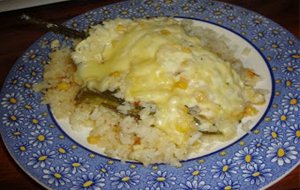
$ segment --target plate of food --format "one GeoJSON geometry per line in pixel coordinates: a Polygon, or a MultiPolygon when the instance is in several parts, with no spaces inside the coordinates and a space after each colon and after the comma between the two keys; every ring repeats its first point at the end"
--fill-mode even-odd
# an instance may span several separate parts
{"type": "Polygon", "coordinates": [[[294,36],[277,24],[258,14],[232,5],[215,1],[149,1],[126,1],[95,9],[67,21],[64,25],[74,30],[83,32],[88,35],[81,39],[49,32],[36,41],[17,61],[8,75],[0,95],[1,134],[7,148],[14,159],[26,173],[48,189],[218,189],[260,189],[268,186],[299,165],[299,151],[300,125],[296,118],[299,117],[300,63],[299,41],[294,36]]]}

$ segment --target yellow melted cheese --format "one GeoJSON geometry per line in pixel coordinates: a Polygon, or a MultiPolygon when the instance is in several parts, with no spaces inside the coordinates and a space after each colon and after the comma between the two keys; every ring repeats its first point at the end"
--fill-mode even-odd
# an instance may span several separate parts
{"type": "Polygon", "coordinates": [[[197,130],[193,117],[188,112],[186,106],[191,107],[198,106],[202,118],[201,122],[209,127],[215,125],[223,125],[218,129],[227,134],[233,132],[232,128],[228,127],[242,118],[247,101],[243,96],[244,83],[229,62],[224,61],[214,53],[202,48],[200,39],[187,34],[180,22],[172,19],[154,19],[148,20],[142,19],[133,21],[122,19],[117,19],[104,23],[104,26],[97,26],[92,29],[89,37],[78,44],[72,56],[77,66],[77,77],[82,81],[83,85],[93,90],[103,90],[103,81],[110,77],[117,77],[125,74],[122,90],[126,101],[139,101],[155,103],[157,107],[156,118],[156,127],[165,132],[171,141],[177,144],[184,144],[197,130]]]}

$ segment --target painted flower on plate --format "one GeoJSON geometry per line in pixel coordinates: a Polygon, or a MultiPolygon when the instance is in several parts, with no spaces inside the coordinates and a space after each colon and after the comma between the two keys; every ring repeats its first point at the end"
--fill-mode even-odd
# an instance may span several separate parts
{"type": "Polygon", "coordinates": [[[29,67],[31,68],[27,68],[25,74],[25,78],[31,81],[31,82],[35,82],[39,81],[42,77],[42,67],[29,67]]]}
{"type": "Polygon", "coordinates": [[[24,99],[22,95],[19,93],[11,92],[13,93],[5,94],[4,96],[1,100],[1,105],[3,108],[12,109],[16,109],[16,107],[17,107],[21,104],[24,99]]]}
{"type": "Polygon", "coordinates": [[[26,156],[30,154],[31,152],[31,147],[30,147],[28,142],[20,142],[14,145],[14,152],[15,152],[20,156],[26,156]]]}
{"type": "Polygon", "coordinates": [[[284,63],[282,67],[281,65],[281,69],[283,73],[287,76],[289,76],[294,77],[299,75],[300,71],[300,67],[295,63],[291,62],[286,62],[288,63],[284,63]]]}
{"type": "Polygon", "coordinates": [[[58,186],[62,186],[71,181],[70,178],[71,176],[66,168],[58,166],[54,166],[56,167],[51,167],[43,170],[44,176],[43,174],[42,178],[47,180],[48,184],[52,185],[53,183],[56,187],[58,186]]]}
{"type": "Polygon", "coordinates": [[[212,166],[212,168],[211,172],[213,173],[213,177],[216,178],[224,179],[225,178],[230,178],[232,174],[236,174],[237,173],[236,169],[237,171],[236,163],[234,163],[232,159],[223,159],[222,161],[218,161],[217,160],[216,165],[212,166]]]}
{"type": "Polygon", "coordinates": [[[281,128],[276,126],[267,126],[266,128],[265,126],[264,133],[264,137],[272,142],[276,142],[281,141],[283,137],[283,133],[281,128]]]}
{"type": "Polygon", "coordinates": [[[300,71],[299,65],[300,61],[300,50],[298,49],[299,50],[293,49],[295,50],[290,50],[286,51],[284,56],[287,60],[288,62],[293,63],[292,66],[291,72],[294,71],[296,75],[299,75],[300,71]]]}
{"type": "Polygon", "coordinates": [[[291,122],[294,122],[295,120],[295,115],[290,110],[286,109],[280,109],[276,111],[275,110],[272,116],[272,121],[274,121],[277,126],[280,126],[285,127],[291,124],[291,122]]]}
{"type": "Polygon", "coordinates": [[[226,16],[227,21],[228,21],[235,24],[239,23],[241,20],[242,19],[238,16],[233,14],[230,14],[226,16]]]}
{"type": "Polygon", "coordinates": [[[195,180],[191,181],[186,181],[186,183],[184,184],[181,183],[180,186],[182,189],[183,190],[210,190],[211,188],[211,186],[206,184],[205,181],[202,181],[195,180]]]}
{"type": "Polygon", "coordinates": [[[300,95],[298,94],[288,93],[288,94],[284,96],[282,100],[282,105],[285,106],[283,107],[292,111],[298,111],[300,107],[300,95]]]}
{"type": "Polygon", "coordinates": [[[25,137],[26,135],[27,137],[27,133],[23,131],[25,130],[24,129],[20,127],[16,127],[18,128],[13,128],[9,130],[8,131],[7,136],[12,139],[21,139],[25,137]]]}
{"type": "Polygon", "coordinates": [[[54,149],[55,149],[57,153],[59,158],[62,159],[62,158],[66,158],[73,153],[72,149],[68,146],[63,144],[59,144],[57,145],[56,145],[54,149]]]}
{"type": "Polygon", "coordinates": [[[268,30],[268,32],[269,36],[273,36],[271,37],[280,39],[287,33],[283,30],[281,29],[283,28],[275,27],[270,27],[268,30]]]}
{"type": "Polygon", "coordinates": [[[266,33],[267,33],[266,29],[262,29],[258,28],[260,29],[255,29],[254,32],[254,39],[259,40],[264,39],[266,37],[266,33]]]}
{"type": "Polygon", "coordinates": [[[15,71],[18,75],[23,73],[24,72],[26,67],[24,63],[16,65],[15,71]]]}
{"type": "Polygon", "coordinates": [[[271,40],[271,42],[270,40],[267,44],[267,48],[265,49],[268,49],[274,52],[281,52],[284,48],[284,44],[280,41],[271,40]]]}
{"type": "Polygon", "coordinates": [[[138,184],[140,180],[140,175],[137,175],[136,171],[133,171],[128,170],[124,171],[121,171],[113,174],[115,175],[109,179],[112,181],[112,185],[116,187],[118,189],[130,189],[138,184]]]}
{"type": "Polygon", "coordinates": [[[159,170],[155,172],[151,172],[149,176],[146,178],[148,179],[147,184],[148,184],[156,188],[169,188],[173,185],[175,184],[176,178],[172,173],[168,173],[167,171],[163,171],[159,170]]]}
{"type": "Polygon", "coordinates": [[[185,172],[184,177],[188,178],[186,179],[189,180],[198,180],[203,177],[204,177],[207,172],[206,167],[205,167],[202,165],[195,165],[195,166],[188,168],[185,172]]]}
{"type": "Polygon", "coordinates": [[[47,165],[50,165],[53,160],[55,157],[55,151],[53,151],[49,149],[45,150],[38,150],[37,152],[33,153],[27,164],[29,166],[33,166],[31,167],[36,168],[40,167],[43,168],[47,165]]]}
{"type": "Polygon", "coordinates": [[[8,112],[3,114],[2,121],[4,126],[11,127],[16,127],[20,126],[23,122],[24,121],[24,117],[23,113],[18,110],[11,110],[13,111],[8,111],[8,112]]]}
{"type": "Polygon", "coordinates": [[[245,165],[257,163],[261,164],[262,162],[262,156],[260,156],[258,152],[257,153],[254,149],[250,149],[247,147],[243,148],[245,149],[239,150],[239,151],[235,153],[235,157],[232,159],[235,160],[237,164],[241,166],[241,168],[245,168],[247,166],[245,165]]]}
{"type": "Polygon", "coordinates": [[[300,142],[300,126],[299,124],[295,124],[290,126],[289,127],[287,130],[287,139],[295,143],[295,144],[299,142],[300,142]]]}
{"type": "Polygon", "coordinates": [[[92,173],[87,173],[89,174],[84,174],[80,177],[77,177],[76,180],[73,181],[73,185],[75,185],[69,190],[101,190],[105,185],[105,179],[100,176],[101,175],[96,175],[92,173]]]}
{"type": "Polygon", "coordinates": [[[7,89],[14,90],[19,90],[22,86],[22,81],[24,80],[22,76],[15,76],[11,78],[8,78],[6,84],[5,82],[5,86],[7,89]]]}
{"type": "Polygon", "coordinates": [[[40,53],[39,51],[41,50],[37,49],[30,49],[29,51],[25,52],[25,53],[22,58],[22,60],[26,63],[38,63],[41,59],[40,53]]]}
{"type": "Polygon", "coordinates": [[[97,166],[97,170],[98,170],[100,175],[103,177],[107,177],[111,169],[111,167],[109,165],[105,164],[99,164],[101,165],[97,166]]]}
{"type": "Polygon", "coordinates": [[[240,185],[238,181],[227,180],[223,180],[223,182],[219,182],[217,187],[215,187],[215,190],[238,190],[240,189],[240,185]]]}
{"type": "Polygon", "coordinates": [[[299,83],[296,79],[289,77],[284,77],[282,80],[285,88],[291,90],[289,89],[293,89],[300,90],[300,81],[299,83]]]}
{"type": "Polygon", "coordinates": [[[26,122],[27,127],[30,129],[40,129],[45,126],[46,126],[46,122],[47,124],[45,117],[41,114],[38,115],[34,114],[29,114],[27,117],[28,122],[26,122]]]}
{"type": "Polygon", "coordinates": [[[66,162],[62,165],[70,169],[71,173],[74,174],[79,173],[77,172],[81,173],[85,173],[89,167],[89,165],[87,161],[83,158],[75,156],[73,157],[68,158],[70,159],[64,160],[66,162]]]}
{"type": "Polygon", "coordinates": [[[285,164],[290,164],[292,161],[293,160],[297,159],[298,153],[295,146],[291,146],[289,142],[284,142],[286,143],[277,142],[279,143],[271,143],[271,145],[268,149],[267,154],[267,158],[271,158],[271,162],[276,162],[279,166],[283,166],[285,164]]]}
{"type": "Polygon", "coordinates": [[[251,26],[258,28],[263,28],[267,26],[269,22],[265,17],[258,15],[251,15],[250,19],[248,19],[248,24],[251,26]]]}
{"type": "Polygon", "coordinates": [[[49,130],[43,129],[39,130],[35,130],[35,131],[30,133],[29,142],[32,146],[37,147],[39,148],[48,146],[49,145],[53,144],[53,140],[54,138],[52,134],[49,130]]]}
{"type": "Polygon", "coordinates": [[[247,165],[245,169],[243,171],[242,177],[244,177],[244,181],[246,182],[250,182],[250,184],[254,185],[260,185],[260,184],[265,182],[267,178],[272,176],[271,169],[265,167],[265,164],[259,164],[261,165],[255,164],[251,165],[247,165]]]}
{"type": "Polygon", "coordinates": [[[39,106],[36,102],[32,101],[27,101],[29,102],[24,102],[22,105],[23,110],[29,114],[32,114],[36,112],[39,107],[39,106]]]}
{"type": "Polygon", "coordinates": [[[50,44],[51,41],[52,40],[46,37],[45,37],[41,39],[40,39],[38,43],[41,48],[50,48],[51,42],[50,44]]]}
{"type": "Polygon", "coordinates": [[[249,148],[250,148],[256,151],[257,153],[257,151],[262,152],[267,148],[267,143],[262,139],[256,139],[252,140],[249,146],[249,148]]]}

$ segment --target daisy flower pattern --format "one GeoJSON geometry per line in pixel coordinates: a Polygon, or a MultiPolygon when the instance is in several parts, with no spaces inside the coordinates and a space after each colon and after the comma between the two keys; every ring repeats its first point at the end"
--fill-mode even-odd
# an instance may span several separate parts
{"type": "Polygon", "coordinates": [[[240,185],[238,181],[226,180],[222,181],[224,182],[219,182],[217,187],[215,187],[215,190],[238,190],[240,189],[240,185]]]}
{"type": "Polygon", "coordinates": [[[170,172],[170,174],[165,171],[158,170],[157,172],[151,172],[147,179],[148,179],[147,184],[148,184],[156,188],[169,188],[173,185],[175,184],[176,177],[174,177],[170,172]]]}
{"type": "Polygon", "coordinates": [[[269,22],[267,19],[261,16],[257,15],[252,15],[250,21],[249,20],[248,24],[257,28],[261,28],[266,26],[269,22]]]}
{"type": "Polygon", "coordinates": [[[224,159],[221,161],[217,161],[216,163],[217,165],[212,166],[212,170],[211,171],[213,174],[213,178],[218,178],[222,179],[226,178],[230,178],[232,174],[236,174],[237,173],[236,168],[237,170],[236,164],[234,163],[232,159],[227,159],[229,160],[224,159]]]}
{"type": "Polygon", "coordinates": [[[111,169],[111,167],[109,165],[105,164],[100,164],[97,168],[97,169],[102,177],[107,177],[109,173],[109,172],[111,169]]]}
{"type": "Polygon", "coordinates": [[[297,85],[299,85],[299,90],[300,88],[300,82],[296,82],[298,81],[293,78],[287,77],[285,77],[284,79],[283,77],[283,81],[282,79],[285,88],[289,90],[295,88],[297,89],[297,85]]]}
{"type": "Polygon", "coordinates": [[[33,129],[40,129],[45,126],[46,126],[46,122],[47,123],[44,116],[43,115],[39,115],[32,114],[28,115],[28,119],[27,117],[28,122],[26,122],[26,123],[28,127],[28,128],[33,129]]]}
{"type": "MultiPolygon", "coordinates": [[[[285,52],[285,56],[284,56],[289,62],[294,63],[299,63],[300,61],[300,50],[287,50],[289,51],[285,52]]],[[[299,73],[299,68],[297,65],[298,71],[298,75],[299,73]]]]}
{"type": "Polygon", "coordinates": [[[239,151],[235,153],[235,157],[232,159],[236,161],[237,165],[238,164],[242,167],[240,168],[245,168],[246,166],[246,165],[250,164],[257,163],[261,164],[262,162],[262,156],[259,155],[258,152],[255,152],[254,149],[250,149],[247,147],[246,146],[243,150],[239,150],[239,151]]]}
{"type": "Polygon", "coordinates": [[[25,70],[25,65],[24,64],[20,64],[16,66],[16,70],[15,70],[17,74],[22,74],[25,70]]]}
{"type": "Polygon", "coordinates": [[[26,156],[30,154],[31,153],[31,149],[28,143],[26,142],[19,142],[21,143],[17,143],[14,147],[14,151],[20,156],[26,156]]]}
{"type": "Polygon", "coordinates": [[[278,39],[282,38],[282,36],[286,34],[286,32],[280,28],[278,27],[272,27],[268,29],[268,31],[269,35],[270,35],[274,38],[278,38],[278,39]]]}
{"type": "Polygon", "coordinates": [[[37,103],[33,102],[24,102],[24,105],[23,103],[22,107],[25,111],[26,112],[30,114],[34,113],[39,107],[39,105],[37,103]]]}
{"type": "Polygon", "coordinates": [[[36,63],[40,61],[41,60],[41,56],[39,54],[39,49],[32,49],[28,51],[23,55],[22,60],[26,63],[36,63]]]}
{"type": "Polygon", "coordinates": [[[45,179],[46,179],[48,183],[48,184],[52,185],[53,183],[56,187],[65,185],[65,184],[70,182],[70,179],[69,179],[71,175],[69,174],[67,169],[63,167],[55,166],[57,167],[51,167],[48,169],[43,169],[43,173],[46,174],[41,177],[45,179]]]}
{"type": "Polygon", "coordinates": [[[64,166],[70,169],[72,174],[75,174],[79,172],[80,173],[85,173],[89,167],[89,166],[88,162],[84,159],[80,157],[74,156],[75,157],[71,157],[69,160],[65,160],[64,166]]]}
{"type": "Polygon", "coordinates": [[[284,44],[279,41],[275,41],[273,40],[267,43],[269,44],[267,44],[268,48],[266,49],[269,49],[274,52],[281,52],[283,50],[284,46],[284,44]]]}
{"type": "Polygon", "coordinates": [[[278,111],[274,111],[273,115],[272,116],[272,121],[274,121],[277,126],[280,126],[285,127],[291,124],[291,122],[294,122],[295,120],[295,116],[292,112],[287,109],[279,109],[278,111]]]}
{"type": "Polygon", "coordinates": [[[240,17],[237,16],[233,14],[231,14],[227,16],[226,19],[231,22],[233,23],[237,23],[241,21],[240,17]]]}
{"type": "Polygon", "coordinates": [[[54,138],[49,130],[41,129],[42,130],[37,130],[33,132],[29,133],[32,135],[29,138],[29,142],[32,146],[37,147],[39,148],[48,146],[49,145],[53,144],[53,140],[54,138]]]}
{"type": "Polygon", "coordinates": [[[294,142],[295,144],[299,142],[300,142],[300,125],[296,124],[292,125],[288,128],[290,129],[287,129],[287,137],[289,138],[286,138],[290,141],[294,142]]]}
{"type": "Polygon", "coordinates": [[[300,102],[299,104],[300,98],[299,94],[295,94],[289,93],[288,94],[284,96],[282,100],[282,105],[283,103],[284,108],[288,109],[292,111],[298,111],[300,107],[300,102]]]}
{"type": "Polygon", "coordinates": [[[198,180],[202,177],[204,177],[207,172],[206,169],[207,168],[201,165],[196,165],[196,166],[189,168],[185,171],[184,177],[187,177],[187,180],[198,180]]]}
{"type": "Polygon", "coordinates": [[[267,31],[266,33],[266,30],[262,29],[255,29],[254,32],[254,37],[255,35],[254,39],[259,40],[264,39],[266,35],[267,31]]]}
{"type": "Polygon", "coordinates": [[[276,162],[279,166],[283,166],[285,164],[290,164],[292,160],[298,159],[297,158],[298,152],[297,152],[295,147],[294,146],[290,146],[290,143],[288,142],[283,143],[279,142],[280,143],[271,143],[271,147],[268,148],[267,154],[267,158],[271,158],[271,162],[276,162]]]}
{"type": "Polygon", "coordinates": [[[24,120],[24,116],[21,112],[17,110],[12,110],[14,111],[8,111],[8,113],[3,114],[2,121],[4,126],[11,127],[16,127],[20,126],[23,122],[24,120]]]}
{"type": "Polygon", "coordinates": [[[33,82],[36,82],[41,79],[42,75],[42,68],[40,67],[32,67],[27,70],[29,71],[26,71],[25,76],[26,79],[28,79],[33,82]]]}
{"type": "Polygon", "coordinates": [[[1,102],[1,106],[4,108],[11,109],[15,109],[18,105],[19,107],[20,103],[25,99],[19,94],[21,93],[9,93],[11,94],[7,94],[3,97],[5,98],[2,98],[1,102]]]}
{"type": "Polygon", "coordinates": [[[183,190],[207,190],[211,189],[211,186],[206,184],[204,181],[200,181],[194,180],[192,181],[188,181],[184,184],[180,184],[180,186],[182,189],[183,190]]]}
{"type": "Polygon", "coordinates": [[[67,158],[68,156],[69,155],[73,153],[72,149],[66,145],[58,145],[56,146],[55,147],[55,151],[56,149],[59,158],[61,159],[63,158],[67,158]]]}
{"type": "Polygon", "coordinates": [[[281,66],[282,71],[285,75],[294,77],[299,75],[300,71],[300,70],[299,66],[292,62],[287,62],[289,63],[284,63],[282,67],[281,66]]]}
{"type": "Polygon", "coordinates": [[[255,139],[252,141],[251,142],[249,146],[249,148],[254,150],[255,152],[259,151],[257,152],[263,152],[267,147],[267,146],[266,142],[262,139],[255,139]]]}
{"type": "Polygon", "coordinates": [[[105,185],[105,179],[103,178],[99,175],[95,175],[92,173],[90,173],[86,175],[82,175],[81,177],[77,177],[75,181],[73,181],[73,185],[75,185],[69,190],[101,190],[105,185]]]}
{"type": "Polygon", "coordinates": [[[123,188],[129,189],[133,186],[137,185],[139,182],[139,180],[140,176],[134,171],[126,170],[128,171],[121,171],[117,173],[115,173],[113,177],[110,178],[111,182],[112,180],[112,185],[116,187],[118,189],[125,189],[123,188]]]}
{"type": "Polygon", "coordinates": [[[19,127],[18,128],[14,128],[9,130],[8,135],[9,138],[17,140],[15,139],[21,139],[25,137],[26,135],[27,137],[27,133],[23,132],[24,130],[24,129],[19,127]]]}
{"type": "Polygon", "coordinates": [[[271,171],[271,169],[265,167],[265,164],[259,164],[261,165],[256,164],[252,165],[247,165],[245,169],[243,171],[242,177],[246,178],[243,180],[246,182],[251,182],[249,183],[253,185],[253,184],[258,185],[266,181],[266,177],[267,178],[272,176],[271,171]]]}
{"type": "Polygon", "coordinates": [[[50,165],[52,160],[55,158],[55,151],[53,151],[49,149],[45,150],[39,150],[35,153],[33,153],[31,158],[30,158],[28,163],[26,164],[29,166],[33,166],[31,167],[36,168],[40,167],[43,168],[47,165],[50,165]]]}
{"type": "Polygon", "coordinates": [[[16,90],[20,89],[22,85],[21,84],[23,83],[20,83],[24,80],[23,77],[19,76],[15,76],[12,78],[10,78],[5,86],[6,88],[12,90],[16,90]]]}
{"type": "Polygon", "coordinates": [[[273,126],[269,126],[265,128],[264,131],[264,137],[272,142],[276,142],[281,141],[283,137],[283,133],[281,129],[279,127],[273,126]]]}

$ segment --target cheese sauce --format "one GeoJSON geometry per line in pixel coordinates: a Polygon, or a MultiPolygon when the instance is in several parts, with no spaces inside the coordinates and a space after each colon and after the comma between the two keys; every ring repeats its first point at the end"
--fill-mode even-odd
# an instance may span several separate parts
{"type": "Polygon", "coordinates": [[[160,18],[151,20],[142,19],[136,20],[118,19],[104,23],[104,25],[92,28],[89,37],[78,44],[72,57],[77,66],[77,79],[88,89],[102,91],[104,83],[108,78],[119,78],[123,76],[120,89],[126,101],[133,102],[137,101],[153,103],[158,107],[155,115],[156,121],[155,126],[165,132],[170,140],[179,145],[188,143],[187,141],[198,129],[193,117],[189,112],[189,108],[197,107],[202,127],[217,127],[225,135],[233,136],[235,132],[234,125],[246,115],[245,109],[249,109],[249,101],[245,95],[246,87],[240,76],[230,63],[223,60],[216,54],[203,47],[199,38],[189,35],[180,22],[173,19],[160,18]]]}

